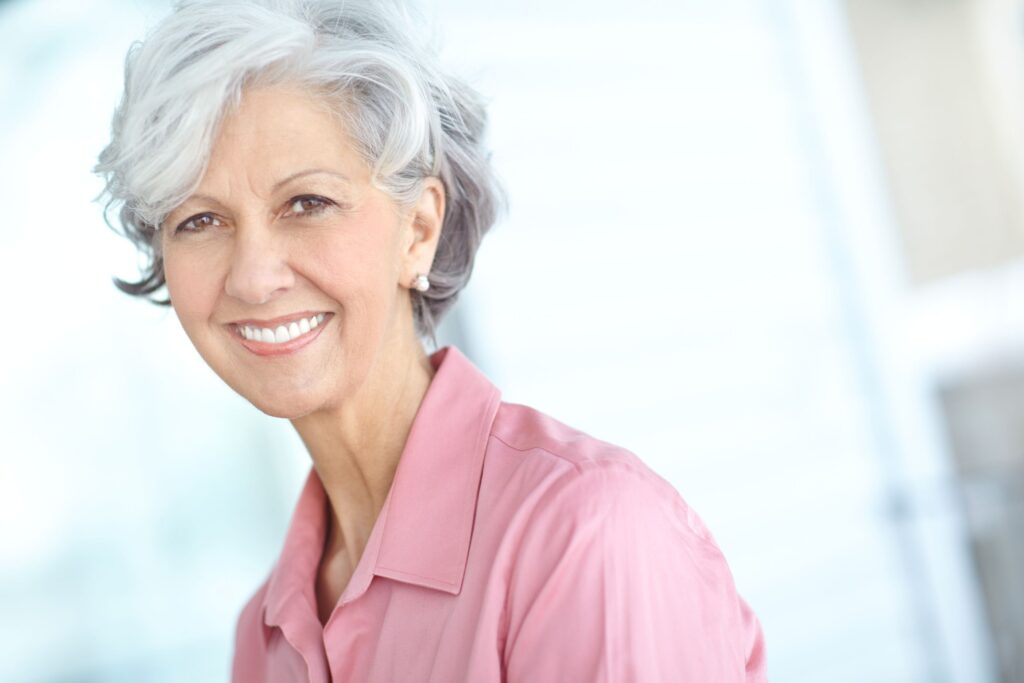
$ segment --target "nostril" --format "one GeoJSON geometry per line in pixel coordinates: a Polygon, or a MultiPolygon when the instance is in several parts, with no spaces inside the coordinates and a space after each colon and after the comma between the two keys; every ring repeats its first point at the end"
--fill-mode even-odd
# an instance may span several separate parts
{"type": "Polygon", "coordinates": [[[270,302],[290,289],[294,280],[289,269],[284,269],[274,272],[261,271],[255,272],[249,272],[232,269],[225,281],[224,290],[227,295],[251,305],[262,305],[270,302]]]}

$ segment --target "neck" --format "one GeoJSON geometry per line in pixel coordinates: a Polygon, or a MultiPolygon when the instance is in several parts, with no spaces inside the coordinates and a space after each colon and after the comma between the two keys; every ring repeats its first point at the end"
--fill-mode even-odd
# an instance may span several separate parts
{"type": "Polygon", "coordinates": [[[336,406],[296,419],[292,423],[309,452],[330,504],[330,516],[325,548],[325,558],[344,550],[355,567],[389,491],[413,421],[434,373],[428,357],[418,342],[414,341],[399,350],[380,354],[367,379],[357,393],[336,406]]]}

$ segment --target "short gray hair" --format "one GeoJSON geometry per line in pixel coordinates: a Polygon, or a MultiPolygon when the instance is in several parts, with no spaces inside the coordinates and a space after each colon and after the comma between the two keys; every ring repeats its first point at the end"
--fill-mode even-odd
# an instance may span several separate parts
{"type": "Polygon", "coordinates": [[[120,290],[165,305],[170,302],[152,297],[165,283],[158,228],[170,211],[194,192],[206,168],[217,129],[226,111],[240,101],[243,88],[250,84],[294,83],[319,92],[337,103],[336,111],[371,169],[374,183],[401,206],[408,206],[421,190],[425,177],[437,176],[446,188],[447,200],[442,232],[429,278],[431,286],[427,292],[411,291],[417,334],[433,339],[437,324],[469,280],[477,250],[504,203],[504,195],[492,169],[484,140],[487,117],[482,99],[475,89],[441,69],[435,45],[420,29],[411,9],[397,0],[183,0],[141,41],[134,42],[127,53],[123,96],[113,116],[111,140],[101,153],[95,171],[104,179],[105,217],[117,209],[120,226],[114,228],[134,243],[145,259],[138,281],[113,280],[120,290]]]}

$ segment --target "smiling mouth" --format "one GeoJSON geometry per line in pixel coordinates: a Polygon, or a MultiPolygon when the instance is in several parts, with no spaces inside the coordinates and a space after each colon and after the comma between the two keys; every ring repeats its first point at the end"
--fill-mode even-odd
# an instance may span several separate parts
{"type": "Polygon", "coordinates": [[[291,322],[270,327],[263,327],[253,324],[235,324],[236,333],[246,340],[268,344],[285,344],[305,336],[317,328],[325,321],[326,313],[320,313],[312,316],[300,318],[291,322]]]}

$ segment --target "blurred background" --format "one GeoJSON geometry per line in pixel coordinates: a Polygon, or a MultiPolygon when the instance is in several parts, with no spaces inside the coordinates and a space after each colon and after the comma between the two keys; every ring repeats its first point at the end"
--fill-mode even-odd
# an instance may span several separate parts
{"type": "MultiPolygon", "coordinates": [[[[511,196],[510,210],[481,248],[473,281],[442,330],[440,344],[456,343],[503,390],[504,400],[532,405],[578,428],[632,450],[669,481],[705,520],[727,556],[739,589],[763,622],[772,682],[1024,682],[1024,16],[1023,0],[481,0],[424,0],[421,5],[441,28],[446,62],[491,98],[493,157],[511,196]]],[[[102,223],[91,166],[107,138],[127,47],[169,8],[157,0],[0,0],[0,298],[8,324],[0,359],[0,681],[226,681],[237,615],[277,557],[309,460],[289,423],[264,416],[230,390],[202,363],[170,312],[116,292],[110,276],[133,277],[138,257],[102,223]]]]}

